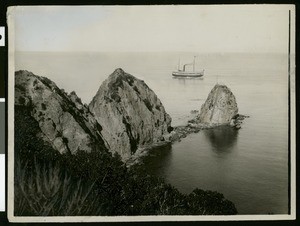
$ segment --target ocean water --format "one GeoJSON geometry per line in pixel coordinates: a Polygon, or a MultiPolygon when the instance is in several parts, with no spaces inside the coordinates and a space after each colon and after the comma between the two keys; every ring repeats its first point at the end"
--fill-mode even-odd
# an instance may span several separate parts
{"type": "Polygon", "coordinates": [[[155,150],[145,159],[144,166],[149,173],[163,177],[182,192],[188,193],[197,187],[206,190],[213,190],[223,193],[226,198],[234,202],[240,214],[288,214],[288,84],[287,55],[275,54],[244,54],[240,53],[214,54],[182,53],[44,53],[17,52],[15,56],[15,70],[25,69],[35,74],[45,76],[52,80],[61,88],[68,92],[75,90],[82,101],[88,104],[96,93],[100,85],[115,69],[120,67],[127,72],[145,81],[148,85],[158,96],[171,116],[173,126],[184,125],[191,116],[191,110],[199,110],[213,87],[217,83],[227,85],[235,95],[240,113],[251,117],[245,119],[240,130],[236,130],[226,127],[222,127],[210,130],[203,130],[196,134],[192,134],[171,146],[155,150]],[[196,54],[196,70],[205,69],[204,77],[196,79],[176,79],[171,76],[171,72],[177,68],[179,57],[182,64],[191,62],[196,54]]]}

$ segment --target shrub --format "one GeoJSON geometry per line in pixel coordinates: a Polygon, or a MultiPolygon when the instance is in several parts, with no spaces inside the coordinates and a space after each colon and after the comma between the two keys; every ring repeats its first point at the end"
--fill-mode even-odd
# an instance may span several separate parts
{"type": "Polygon", "coordinates": [[[73,216],[78,215],[101,214],[101,201],[94,191],[94,183],[80,179],[73,178],[56,163],[50,162],[46,163],[38,160],[35,157],[33,167],[27,168],[29,162],[17,159],[16,163],[15,188],[14,194],[15,206],[14,210],[16,215],[29,216],[73,216]]]}
{"type": "Polygon", "coordinates": [[[237,214],[236,208],[233,203],[225,199],[221,193],[197,189],[188,195],[183,194],[160,178],[148,175],[141,166],[136,165],[128,169],[123,163],[118,154],[113,155],[105,149],[95,149],[90,154],[79,150],[75,156],[69,153],[61,155],[39,136],[41,132],[38,124],[30,114],[30,109],[16,106],[15,111],[15,207],[15,215],[22,216],[46,216],[105,215],[115,216],[124,215],[193,215],[216,214],[237,214]]]}

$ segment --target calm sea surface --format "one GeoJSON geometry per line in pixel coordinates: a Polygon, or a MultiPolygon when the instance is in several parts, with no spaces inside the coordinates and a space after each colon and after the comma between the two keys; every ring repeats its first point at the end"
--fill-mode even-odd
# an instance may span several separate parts
{"type": "Polygon", "coordinates": [[[75,90],[85,103],[89,103],[97,91],[102,81],[117,68],[121,67],[127,72],[145,81],[152,90],[158,95],[172,119],[173,126],[184,125],[191,116],[191,110],[199,110],[213,87],[216,83],[228,85],[236,97],[240,113],[251,116],[244,121],[241,130],[235,130],[225,127],[202,131],[196,134],[192,134],[170,147],[155,150],[146,158],[145,167],[149,173],[164,177],[170,183],[181,191],[188,193],[197,187],[207,190],[213,190],[223,193],[225,197],[234,202],[240,214],[283,214],[288,212],[288,110],[287,99],[288,95],[287,68],[287,57],[283,55],[249,54],[198,54],[196,69],[205,68],[205,76],[200,79],[176,79],[171,76],[172,70],[176,70],[179,56],[182,64],[191,62],[195,53],[16,53],[16,70],[23,69],[31,71],[35,74],[48,77],[68,92],[75,90]]]}

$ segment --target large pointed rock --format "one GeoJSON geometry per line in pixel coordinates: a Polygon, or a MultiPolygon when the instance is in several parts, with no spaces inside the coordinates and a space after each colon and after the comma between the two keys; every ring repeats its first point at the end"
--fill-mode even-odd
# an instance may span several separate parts
{"type": "Polygon", "coordinates": [[[217,125],[230,124],[231,120],[238,114],[238,109],[235,97],[231,91],[226,85],[222,85],[216,84],[209,94],[205,102],[201,107],[201,111],[197,118],[198,122],[213,125],[217,125]]]}
{"type": "Polygon", "coordinates": [[[158,142],[162,140],[164,135],[167,134],[171,127],[171,118],[166,112],[163,105],[156,95],[144,82],[125,72],[119,68],[114,71],[101,85],[97,93],[89,105],[89,109],[95,116],[98,122],[102,125],[103,129],[101,132],[105,140],[107,141],[110,151],[119,153],[124,161],[125,160],[132,156],[137,150],[141,146],[158,142]]]}
{"type": "Polygon", "coordinates": [[[68,95],[62,90],[58,88],[54,82],[44,77],[39,76],[27,71],[17,71],[15,74],[15,110],[18,115],[29,113],[31,118],[36,121],[41,132],[35,135],[40,137],[54,149],[61,153],[66,153],[75,154],[79,151],[90,152],[94,150],[107,150],[101,132],[102,128],[89,111],[87,107],[82,104],[80,98],[79,99],[74,91],[68,95]]]}

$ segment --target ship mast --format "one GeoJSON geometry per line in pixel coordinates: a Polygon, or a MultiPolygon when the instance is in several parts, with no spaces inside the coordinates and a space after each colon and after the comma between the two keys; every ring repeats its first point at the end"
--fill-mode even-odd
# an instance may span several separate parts
{"type": "Polygon", "coordinates": [[[195,60],[196,56],[194,56],[193,65],[193,72],[195,72],[195,60]]]}

